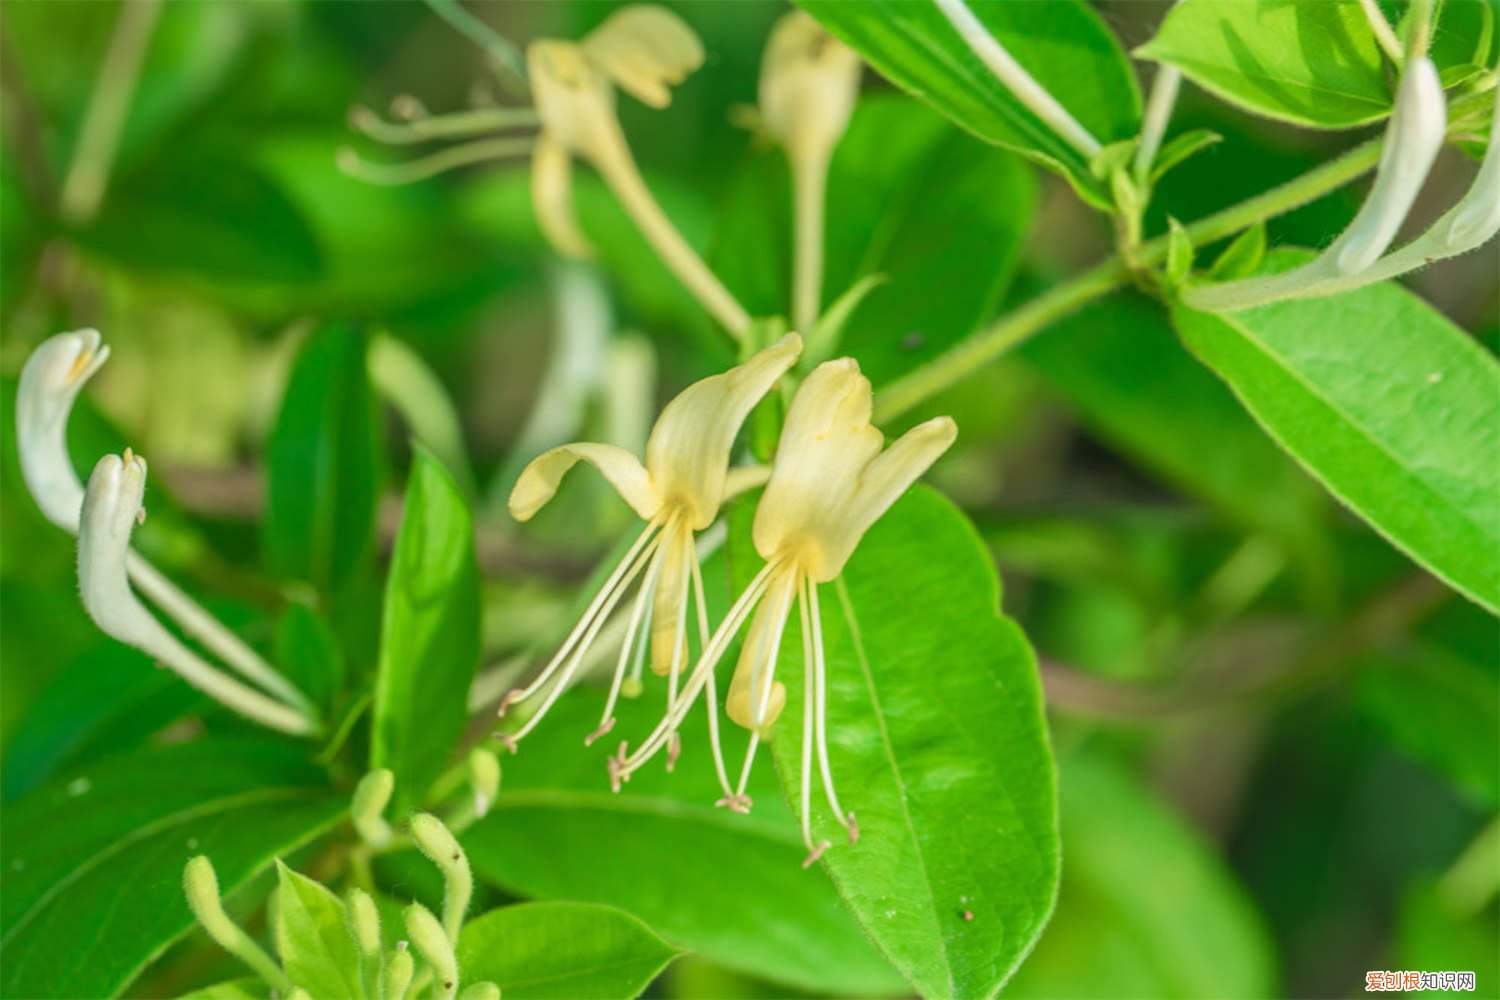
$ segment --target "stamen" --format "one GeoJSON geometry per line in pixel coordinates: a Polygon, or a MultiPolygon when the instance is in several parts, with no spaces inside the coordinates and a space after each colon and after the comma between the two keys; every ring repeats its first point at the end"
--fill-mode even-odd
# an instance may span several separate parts
{"type": "Polygon", "coordinates": [[[348,121],[350,127],[377,141],[394,145],[410,145],[443,138],[466,138],[516,128],[536,127],[540,119],[531,108],[499,108],[477,109],[430,116],[423,113],[407,116],[405,122],[387,122],[368,107],[356,105],[350,109],[348,121]]]}
{"type": "MultiPolygon", "coordinates": [[[[606,726],[612,721],[613,713],[632,653],[636,650],[638,637],[649,633],[649,628],[642,629],[643,620],[654,605],[655,592],[659,579],[666,546],[658,544],[646,577],[637,593],[612,679],[610,691],[600,721],[599,728],[607,732],[606,726]]],[[[665,539],[670,544],[669,534],[671,529],[669,524],[658,537],[658,543],[665,539]]],[[[586,739],[585,745],[589,745],[592,739],[586,739]]]]}
{"type": "MultiPolygon", "coordinates": [[[[714,674],[711,670],[706,677],[706,701],[711,749],[717,776],[726,799],[732,796],[720,741],[718,719],[718,701],[714,674]]],[[[709,631],[706,604],[700,564],[695,549],[692,555],[691,568],[700,634],[700,650],[706,649],[709,643],[709,631]]]]}
{"type": "Polygon", "coordinates": [[[531,155],[535,142],[529,138],[510,137],[473,141],[417,159],[394,165],[377,164],[367,161],[349,147],[340,148],[337,155],[337,165],[345,174],[368,183],[386,186],[395,186],[418,182],[450,170],[492,160],[531,155]]]}
{"type": "Polygon", "coordinates": [[[809,867],[827,843],[814,849],[811,833],[811,800],[814,705],[815,701],[814,686],[815,659],[813,650],[807,598],[803,587],[798,602],[803,650],[804,688],[800,780],[801,827],[804,841],[811,852],[803,864],[804,869],[809,867]]]}
{"type": "Polygon", "coordinates": [[[834,787],[827,746],[826,703],[826,662],[821,626],[821,618],[817,584],[809,580],[805,584],[813,635],[816,715],[815,720],[815,737],[821,777],[828,803],[835,817],[846,830],[851,844],[858,840],[858,827],[852,812],[846,816],[838,801],[834,787]]]}
{"type": "Polygon", "coordinates": [[[665,769],[669,773],[673,771],[676,762],[681,752],[681,740],[679,732],[674,731],[669,740],[665,769]]]}
{"type": "Polygon", "coordinates": [[[419,119],[431,117],[430,113],[418,98],[410,94],[400,94],[393,97],[390,106],[390,114],[395,118],[409,122],[419,119]]]}
{"type": "Polygon", "coordinates": [[[738,599],[701,655],[681,696],[635,752],[611,763],[612,781],[618,768],[622,780],[641,766],[663,746],[667,738],[680,724],[684,715],[707,682],[707,678],[724,654],[730,642],[768,587],[771,574],[781,564],[773,563],[762,568],[738,599]]]}
{"type": "Polygon", "coordinates": [[[79,352],[65,377],[64,381],[70,384],[87,368],[94,357],[94,352],[85,349],[79,352]]]}
{"type": "Polygon", "coordinates": [[[811,848],[809,853],[802,863],[803,870],[810,868],[822,855],[831,845],[827,839],[821,839],[817,845],[811,848]]]}

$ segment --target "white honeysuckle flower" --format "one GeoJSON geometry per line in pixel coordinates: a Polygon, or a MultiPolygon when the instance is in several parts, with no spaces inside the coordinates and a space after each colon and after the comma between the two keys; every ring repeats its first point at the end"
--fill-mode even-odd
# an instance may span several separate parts
{"type": "Polygon", "coordinates": [[[85,329],[51,336],[34,350],[23,367],[17,390],[16,432],[21,469],[26,486],[47,519],[70,534],[77,534],[84,490],[68,456],[66,440],[67,422],[80,389],[108,359],[109,349],[96,329],[85,329]]]}
{"type": "Polygon", "coordinates": [[[682,693],[663,720],[634,753],[627,754],[624,745],[609,766],[615,788],[671,740],[697,693],[711,683],[716,664],[753,611],[725,707],[732,720],[752,731],[737,789],[719,803],[740,812],[751,804],[744,792],[756,750],[785,705],[785,689],[773,676],[781,639],[794,602],[802,620],[805,689],[802,749],[801,822],[810,865],[829,844],[812,840],[810,815],[813,754],[817,755],[821,780],[830,809],[853,843],[858,836],[854,815],[843,810],[836,795],[828,759],[826,725],[826,670],[817,587],[839,576],[862,536],[955,440],[956,424],[946,416],[918,424],[885,449],[881,432],[871,424],[872,387],[851,358],[820,364],[804,381],[790,407],[767,486],[755,513],[752,541],[766,564],[749,584],[704,649],[682,693]]]}
{"type": "Polygon", "coordinates": [[[107,455],[97,463],[82,497],[78,538],[78,581],[84,608],[102,631],[119,641],[139,649],[165,664],[190,684],[249,719],[284,732],[300,735],[312,732],[310,721],[298,712],[222,674],[191,651],[154,618],[131,590],[126,568],[131,532],[144,518],[145,461],[127,449],[122,456],[107,455]]]}
{"type": "Polygon", "coordinates": [[[1447,125],[1446,102],[1438,72],[1431,59],[1421,55],[1408,60],[1402,76],[1373,185],[1358,215],[1325,253],[1341,274],[1356,274],[1373,264],[1390,246],[1417,197],[1443,143],[1447,125]]]}
{"type": "MultiPolygon", "coordinates": [[[[66,431],[71,410],[83,385],[104,365],[110,350],[96,329],[85,329],[51,336],[33,351],[22,370],[17,390],[16,427],[18,454],[26,487],[48,520],[69,533],[77,536],[84,490],[67,451],[66,431]]],[[[132,580],[150,600],[237,671],[310,716],[314,714],[306,697],[251,649],[136,552],[126,553],[126,568],[132,580]]]]}
{"type": "Polygon", "coordinates": [[[855,52],[824,29],[811,15],[796,9],[780,18],[772,28],[763,56],[757,104],[764,130],[783,147],[794,162],[807,158],[828,158],[847,127],[859,94],[861,63],[855,52]]]}
{"type": "MultiPolygon", "coordinates": [[[[1419,56],[1408,59],[1386,134],[1374,181],[1363,205],[1350,225],[1317,257],[1298,267],[1275,275],[1186,287],[1181,300],[1194,308],[1213,311],[1233,311],[1278,300],[1334,294],[1384,279],[1460,251],[1449,244],[1456,215],[1451,213],[1410,245],[1383,257],[1398,233],[1422,187],[1446,136],[1447,108],[1439,75],[1430,58],[1419,56]]],[[[1476,190],[1486,178],[1482,168],[1476,190]]]]}
{"type": "MultiPolygon", "coordinates": [[[[525,522],[553,497],[566,473],[581,460],[594,466],[647,525],[606,581],[568,637],[536,679],[502,698],[500,714],[552,683],[542,703],[519,731],[499,737],[510,749],[538,724],[569,684],[606,621],[637,577],[643,578],[633,606],[599,727],[585,741],[589,743],[612,729],[618,696],[638,693],[648,645],[652,672],[668,678],[668,705],[675,703],[688,652],[686,631],[690,586],[698,612],[700,638],[706,640],[708,628],[694,535],[713,523],[725,498],[764,481],[764,469],[729,469],[732,446],[746,417],[798,359],[803,344],[797,334],[789,334],[736,367],[690,385],[664,408],[649,436],[644,463],[627,450],[606,444],[576,443],[556,447],[537,457],[521,472],[508,503],[513,516],[525,522]]],[[[709,714],[716,735],[716,714],[709,714]]]]}
{"type": "Polygon", "coordinates": [[[527,46],[527,62],[535,109],[541,126],[532,159],[533,209],[544,236],[564,256],[587,257],[593,252],[577,221],[570,196],[572,157],[583,159],[599,173],[661,259],[724,327],[740,338],[751,317],[706,266],[659,207],[643,181],[615,112],[615,86],[621,87],[651,107],[662,108],[670,104],[670,88],[703,64],[704,52],[695,34],[678,16],[658,5],[622,7],[579,42],[542,38],[527,46]]]}

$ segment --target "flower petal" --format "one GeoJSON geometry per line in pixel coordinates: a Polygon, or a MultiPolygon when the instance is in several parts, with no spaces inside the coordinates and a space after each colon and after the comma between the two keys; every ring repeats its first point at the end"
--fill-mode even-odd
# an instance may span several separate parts
{"type": "Polygon", "coordinates": [[[852,359],[844,358],[818,365],[804,380],[789,409],[768,484],[759,503],[753,524],[753,540],[759,554],[769,561],[779,556],[798,557],[810,571],[823,564],[822,536],[839,533],[838,523],[867,463],[878,454],[884,439],[870,423],[872,393],[870,384],[852,359]]]}
{"type": "Polygon", "coordinates": [[[665,406],[652,431],[646,450],[646,465],[657,492],[664,503],[682,503],[689,513],[689,526],[699,531],[711,524],[725,496],[729,458],[736,435],[752,409],[796,361],[803,343],[797,334],[789,334],[740,365],[691,385],[665,406]]]}
{"type": "Polygon", "coordinates": [[[645,4],[622,8],[607,18],[582,41],[582,48],[597,68],[642,102],[657,108],[666,107],[672,98],[667,85],[676,85],[701,66],[704,59],[703,45],[691,28],[677,15],[659,5],[645,4]]]}
{"type": "Polygon", "coordinates": [[[589,259],[595,255],[594,247],[583,233],[577,221],[572,200],[571,171],[571,154],[544,132],[539,136],[533,153],[531,180],[533,211],[539,228],[551,246],[563,256],[578,259],[589,259]]]}
{"type": "Polygon", "coordinates": [[[109,350],[96,330],[85,329],[52,336],[37,347],[28,358],[18,382],[16,405],[16,437],[23,478],[31,494],[49,521],[76,535],[85,490],[70,460],[66,443],[66,429],[71,409],[81,388],[108,358],[109,350]]]}
{"type": "Polygon", "coordinates": [[[520,521],[527,521],[554,496],[563,477],[579,461],[588,461],[607,479],[625,501],[645,520],[653,519],[662,505],[645,469],[637,458],[628,451],[611,445],[582,442],[559,446],[544,453],[529,463],[519,476],[508,502],[511,515],[520,521]]]}
{"type": "Polygon", "coordinates": [[[826,564],[813,577],[814,582],[825,582],[837,576],[863,535],[890,507],[951,445],[956,438],[957,428],[952,418],[944,416],[931,419],[911,429],[867,465],[852,496],[846,497],[843,515],[820,539],[826,564]]]}
{"type": "Polygon", "coordinates": [[[571,152],[592,160],[619,144],[619,127],[615,115],[614,92],[607,77],[594,67],[580,46],[572,42],[543,39],[531,43],[527,49],[528,68],[535,108],[545,134],[571,152]]]}
{"type": "Polygon", "coordinates": [[[686,524],[674,521],[667,530],[671,535],[662,539],[661,568],[653,600],[650,647],[650,662],[653,672],[660,677],[671,674],[675,652],[678,657],[677,670],[684,675],[692,664],[688,662],[685,632],[679,644],[678,633],[685,614],[693,546],[693,533],[686,524]]]}

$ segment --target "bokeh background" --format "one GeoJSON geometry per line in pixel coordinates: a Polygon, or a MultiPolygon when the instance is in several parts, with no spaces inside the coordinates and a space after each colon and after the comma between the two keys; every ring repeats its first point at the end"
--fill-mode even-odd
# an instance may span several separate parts
{"type": "MultiPolygon", "coordinates": [[[[481,164],[404,186],[377,186],[339,169],[341,148],[380,164],[420,154],[374,142],[348,127],[349,111],[410,95],[434,112],[513,101],[480,49],[418,2],[182,2],[166,4],[148,29],[138,75],[108,56],[123,10],[118,2],[7,0],[0,6],[0,356],[3,447],[0,487],[0,735],[4,800],[14,800],[57,769],[130,741],[166,738],[193,694],[94,631],[77,602],[71,542],[41,519],[19,481],[12,432],[15,378],[29,350],[48,334],[89,325],[102,330],[114,354],[86,392],[71,429],[80,468],[127,442],[152,460],[151,516],[139,544],[260,643],[272,613],[298,594],[267,571],[262,539],[267,441],[296,349],[320,323],[347,322],[379,338],[377,385],[390,388],[378,422],[388,541],[414,426],[433,427],[419,388],[433,371],[458,414],[461,437],[434,435],[476,499],[486,592],[486,656],[498,660],[525,648],[564,618],[575,588],[626,522],[605,491],[580,482],[523,537],[504,516],[503,499],[521,463],[546,445],[583,436],[640,445],[661,399],[729,360],[702,313],[653,258],[593,177],[577,177],[580,214],[603,252],[595,264],[566,264],[550,251],[531,220],[525,160],[481,164]],[[84,121],[100,101],[124,101],[118,148],[100,161],[79,148],[84,121]],[[76,195],[92,178],[104,180],[97,200],[76,195]]],[[[1005,579],[1005,610],[1020,620],[1041,655],[1063,780],[1064,887],[1055,920],[1009,995],[1214,995],[1236,983],[1305,997],[1358,993],[1368,969],[1475,969],[1482,989],[1500,984],[1496,805],[1500,798],[1500,637],[1491,618],[1434,583],[1281,458],[1211,376],[1188,361],[1148,300],[1123,295],[1066,322],[922,409],[954,414],[964,436],[933,477],[979,524],[1005,579]],[[1267,487],[1252,495],[1213,471],[1226,454],[1244,455],[1267,487]],[[1181,398],[1211,424],[1174,420],[1181,398]]],[[[653,190],[687,236],[730,273],[736,258],[735,210],[778,165],[733,111],[754,101],[761,46],[782,4],[744,0],[672,4],[702,36],[709,58],[661,113],[621,99],[622,118],[653,190]]],[[[1186,87],[1175,128],[1211,127],[1226,138],[1165,181],[1150,223],[1195,218],[1299,173],[1354,140],[1253,121],[1186,87]]],[[[1109,228],[1060,182],[1022,168],[1037,188],[1024,251],[997,296],[1014,301],[1109,252],[1109,228]]],[[[1413,286],[1494,350],[1498,335],[1494,247],[1416,276],[1413,286]]],[[[484,21],[511,39],[579,35],[613,9],[599,2],[473,4],[484,21]]],[[[684,959],[652,991],[664,996],[787,994],[700,958],[684,959]]],[[[1271,223],[1272,244],[1321,245],[1350,218],[1360,193],[1349,189],[1271,223]]],[[[1418,216],[1430,220],[1465,189],[1472,164],[1447,151],[1418,216]]],[[[1129,47],[1150,37],[1160,3],[1096,3],[1129,47]]],[[[183,981],[168,967],[143,993],[183,981]]],[[[870,73],[871,96],[890,89],[870,73]]]]}

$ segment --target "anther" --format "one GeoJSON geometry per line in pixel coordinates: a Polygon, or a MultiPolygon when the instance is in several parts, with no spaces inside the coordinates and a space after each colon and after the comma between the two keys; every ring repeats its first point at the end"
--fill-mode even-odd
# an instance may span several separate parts
{"type": "Polygon", "coordinates": [[[810,868],[822,855],[831,845],[829,841],[825,839],[819,842],[809,853],[802,863],[803,870],[810,868]]]}
{"type": "Polygon", "coordinates": [[[612,731],[617,721],[615,717],[612,716],[592,732],[585,737],[584,742],[585,746],[591,746],[596,740],[612,731]]]}

